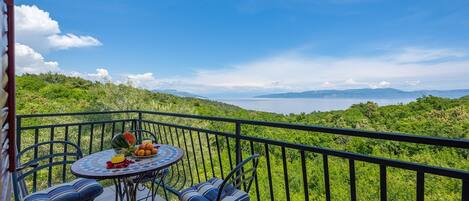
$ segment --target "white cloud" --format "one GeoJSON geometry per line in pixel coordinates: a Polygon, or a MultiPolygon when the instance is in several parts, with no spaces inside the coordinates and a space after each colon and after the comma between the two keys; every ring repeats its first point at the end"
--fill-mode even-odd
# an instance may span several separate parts
{"type": "Polygon", "coordinates": [[[410,86],[416,86],[420,84],[421,83],[420,80],[412,80],[410,81],[406,81],[404,82],[410,86]]]}
{"type": "Polygon", "coordinates": [[[333,83],[328,81],[324,82],[321,84],[321,87],[328,88],[337,86],[333,83]]]}
{"type": "MultiPolygon", "coordinates": [[[[62,72],[57,61],[46,61],[43,54],[51,50],[55,50],[73,48],[92,46],[98,46],[102,44],[95,37],[87,36],[80,36],[73,34],[68,34],[62,35],[59,27],[59,23],[51,18],[49,13],[40,9],[34,5],[21,5],[15,7],[16,48],[16,66],[17,64],[19,74],[26,73],[30,73],[34,74],[50,72],[62,72]]],[[[104,72],[99,72],[94,76],[80,75],[89,79],[103,79],[101,75],[97,75],[104,72]]],[[[106,77],[110,79],[109,73],[106,77]]]]}
{"type": "Polygon", "coordinates": [[[141,74],[130,74],[126,76],[126,83],[131,85],[135,87],[137,87],[149,89],[153,89],[157,87],[159,85],[159,81],[153,76],[153,73],[145,73],[141,74]]]}
{"type": "Polygon", "coordinates": [[[456,50],[446,49],[433,49],[411,48],[404,48],[402,51],[394,55],[390,55],[390,59],[396,62],[402,63],[425,62],[433,61],[443,59],[459,58],[464,57],[468,55],[466,52],[456,50]]]}
{"type": "Polygon", "coordinates": [[[101,81],[108,82],[112,80],[112,78],[109,73],[107,69],[103,68],[97,68],[96,71],[96,73],[91,73],[87,74],[88,78],[94,81],[101,81]]]}
{"type": "Polygon", "coordinates": [[[82,73],[75,71],[70,71],[72,72],[68,72],[64,73],[65,75],[73,77],[81,77],[85,79],[88,79],[88,77],[82,73]]]}
{"type": "Polygon", "coordinates": [[[387,87],[391,85],[391,83],[386,81],[382,81],[378,83],[378,86],[381,87],[387,87]]]}
{"type": "Polygon", "coordinates": [[[57,72],[60,70],[58,62],[54,61],[45,61],[44,57],[39,53],[34,50],[28,46],[16,42],[15,49],[16,66],[19,74],[27,73],[34,74],[50,72],[57,72]]]}
{"type": "MultiPolygon", "coordinates": [[[[70,71],[66,72],[66,71],[59,72],[68,76],[76,77],[80,77],[87,80],[93,81],[104,82],[102,83],[112,82],[113,80],[109,72],[106,68],[97,68],[95,73],[90,73],[74,71],[70,71]]],[[[116,83],[120,84],[120,83],[117,79],[116,83]]]]}
{"type": "Polygon", "coordinates": [[[29,46],[39,52],[45,52],[56,49],[65,49],[79,47],[98,46],[102,45],[99,40],[91,36],[80,36],[70,33],[63,35],[60,30],[58,22],[52,19],[49,13],[40,9],[34,5],[21,5],[19,6],[15,6],[15,15],[16,41],[29,46]]]}
{"type": "Polygon", "coordinates": [[[40,9],[34,5],[30,6],[26,5],[22,5],[18,6],[15,6],[15,27],[17,34],[22,34],[30,32],[33,32],[34,34],[47,36],[60,33],[58,22],[50,18],[49,13],[44,11],[40,9]]]}
{"type": "Polygon", "coordinates": [[[72,34],[68,34],[64,35],[52,35],[47,38],[51,47],[51,48],[60,49],[64,49],[80,47],[94,46],[98,46],[101,45],[101,42],[94,38],[90,36],[79,36],[72,34]]]}
{"type": "MultiPolygon", "coordinates": [[[[417,86],[425,88],[464,88],[469,87],[469,80],[464,82],[469,75],[469,59],[444,60],[439,62],[425,63],[416,62],[410,63],[403,63],[397,59],[393,60],[391,55],[387,54],[370,57],[350,57],[340,58],[315,56],[311,57],[299,54],[288,53],[215,70],[199,70],[193,75],[185,77],[162,78],[158,79],[150,72],[139,74],[128,74],[113,80],[114,83],[123,83],[142,88],[151,89],[159,88],[174,89],[208,95],[219,93],[240,93],[253,94],[283,91],[299,91],[323,89],[372,88],[382,88],[391,87],[405,89],[417,86]],[[420,85],[425,80],[426,86],[420,85]],[[450,80],[464,80],[456,82],[450,80]]],[[[78,75],[91,80],[111,80],[110,74],[106,69],[102,68],[95,73],[84,74],[78,75]]],[[[421,59],[425,61],[427,57],[421,59]]]]}
{"type": "Polygon", "coordinates": [[[211,70],[198,70],[192,77],[178,78],[178,82],[161,81],[161,84],[167,85],[172,88],[200,93],[247,91],[299,91],[329,88],[346,89],[344,88],[392,87],[404,89],[410,85],[419,85],[419,87],[440,89],[449,88],[469,88],[469,59],[465,52],[448,49],[432,49],[404,48],[399,51],[372,56],[361,57],[357,56],[351,57],[338,57],[308,56],[298,53],[290,52],[253,61],[211,70]],[[420,85],[421,81],[425,81],[426,85],[420,85]],[[455,82],[450,80],[464,80],[455,82]]]}
{"type": "Polygon", "coordinates": [[[357,83],[354,79],[350,78],[346,80],[345,81],[344,83],[348,85],[355,85],[360,83],[357,83]]]}
{"type": "Polygon", "coordinates": [[[156,79],[153,73],[149,72],[138,74],[128,74],[112,79],[109,71],[104,68],[98,68],[95,73],[68,73],[87,79],[97,81],[110,81],[127,84],[137,87],[149,89],[161,88],[174,89],[208,95],[219,93],[239,93],[254,94],[283,91],[299,91],[323,89],[372,88],[384,88],[389,87],[407,89],[415,87],[436,89],[447,88],[464,88],[469,87],[469,80],[465,79],[469,76],[469,59],[444,60],[439,62],[425,63],[416,62],[410,63],[403,63],[399,61],[388,59],[392,56],[388,54],[371,57],[348,57],[344,58],[324,57],[309,57],[304,55],[288,53],[290,54],[279,55],[215,70],[198,70],[193,76],[156,79]],[[451,80],[461,80],[456,82],[451,80]],[[426,85],[421,85],[422,81],[426,85]]]}
{"type": "Polygon", "coordinates": [[[371,88],[386,88],[390,86],[391,84],[391,83],[386,81],[382,81],[378,83],[370,83],[369,86],[371,88]]]}

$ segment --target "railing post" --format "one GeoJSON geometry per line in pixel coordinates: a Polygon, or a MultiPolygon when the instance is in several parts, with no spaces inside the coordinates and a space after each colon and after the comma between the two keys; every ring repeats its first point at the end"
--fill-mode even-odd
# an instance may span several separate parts
{"type": "MultiPolygon", "coordinates": [[[[236,160],[236,166],[241,163],[241,147],[240,143],[241,131],[241,124],[238,122],[236,122],[235,127],[236,131],[235,132],[235,142],[236,160]]],[[[235,181],[234,180],[235,184],[237,184],[241,181],[239,179],[235,181]]],[[[238,178],[240,174],[239,170],[236,174],[236,175],[238,178]]],[[[239,187],[241,187],[240,185],[239,187]]]]}
{"type": "Polygon", "coordinates": [[[241,124],[238,122],[236,122],[236,126],[235,137],[236,141],[235,143],[236,159],[236,165],[238,165],[241,161],[241,148],[240,144],[241,130],[241,124]]]}
{"type": "Polygon", "coordinates": [[[139,111],[138,114],[138,129],[142,129],[142,112],[139,111]]]}
{"type": "Polygon", "coordinates": [[[465,179],[463,180],[462,189],[462,199],[460,200],[465,201],[469,201],[469,180],[465,179]]]}
{"type": "Polygon", "coordinates": [[[20,152],[21,150],[21,124],[22,118],[17,116],[16,119],[16,135],[17,143],[16,141],[17,151],[20,152]]]}
{"type": "Polygon", "coordinates": [[[139,132],[138,133],[140,140],[144,140],[142,138],[142,116],[143,116],[141,111],[138,111],[138,124],[135,125],[139,128],[135,129],[139,132]]]}

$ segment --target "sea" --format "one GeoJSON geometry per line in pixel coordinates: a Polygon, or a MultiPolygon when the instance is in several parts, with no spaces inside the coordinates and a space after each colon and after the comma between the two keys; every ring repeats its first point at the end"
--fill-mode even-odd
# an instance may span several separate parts
{"type": "Polygon", "coordinates": [[[379,106],[403,104],[416,100],[411,98],[405,99],[358,99],[336,98],[231,98],[229,99],[215,99],[218,101],[238,106],[245,109],[268,112],[287,114],[294,113],[292,114],[309,113],[317,111],[326,111],[343,110],[348,108],[354,104],[365,103],[369,101],[377,103],[379,106]]]}

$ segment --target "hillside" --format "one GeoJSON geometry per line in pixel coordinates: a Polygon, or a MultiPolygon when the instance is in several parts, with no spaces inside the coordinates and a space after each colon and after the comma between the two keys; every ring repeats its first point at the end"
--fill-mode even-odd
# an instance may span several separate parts
{"type": "Polygon", "coordinates": [[[464,137],[469,139],[468,132],[469,122],[469,96],[456,99],[439,98],[430,96],[421,98],[414,102],[404,105],[379,106],[374,103],[363,103],[354,105],[347,110],[328,112],[315,112],[310,114],[286,115],[246,110],[229,104],[208,100],[185,97],[180,97],[163,93],[155,93],[148,90],[138,89],[126,85],[104,84],[68,76],[53,74],[43,74],[39,75],[25,75],[17,77],[17,106],[18,114],[68,112],[93,111],[125,110],[138,109],[217,116],[231,117],[271,121],[278,121],[351,128],[385,131],[396,131],[424,135],[437,135],[452,137],[464,137]],[[422,126],[423,122],[434,122],[432,126],[422,126]],[[455,130],[455,132],[447,132],[447,130],[455,130]]]}
{"type": "Polygon", "coordinates": [[[469,89],[445,90],[428,90],[406,91],[390,88],[379,88],[375,89],[367,88],[361,89],[334,90],[318,90],[314,91],[294,92],[271,94],[256,96],[256,98],[346,98],[379,99],[411,98],[415,99],[424,96],[429,96],[429,95],[441,97],[452,98],[458,98],[469,95],[469,89]]]}
{"type": "Polygon", "coordinates": [[[405,105],[380,106],[371,102],[353,105],[348,110],[327,112],[315,112],[310,114],[286,115],[246,110],[235,106],[219,102],[201,99],[182,97],[161,93],[155,93],[148,90],[138,89],[126,85],[104,84],[62,75],[50,74],[26,75],[17,77],[17,106],[18,114],[71,112],[92,111],[127,110],[135,109],[217,116],[241,118],[270,121],[279,121],[305,124],[384,131],[391,131],[409,133],[421,135],[444,136],[454,138],[469,138],[469,96],[457,99],[438,98],[432,96],[420,98],[416,101],[405,105]]]}
{"type": "MultiPolygon", "coordinates": [[[[441,98],[430,96],[417,99],[417,101],[402,105],[379,106],[372,102],[357,104],[345,110],[329,112],[316,112],[308,114],[294,114],[286,115],[246,110],[238,107],[218,102],[200,99],[179,97],[121,85],[96,83],[78,78],[67,77],[63,75],[44,74],[40,75],[23,75],[17,77],[17,106],[18,114],[90,111],[123,110],[134,109],[160,111],[261,120],[297,123],[302,124],[381,131],[391,131],[432,136],[469,139],[469,96],[456,99],[441,98]]],[[[246,126],[242,128],[244,134],[348,151],[364,154],[455,168],[469,170],[469,151],[465,150],[416,145],[411,143],[400,143],[309,132],[246,126]]],[[[357,162],[357,177],[360,178],[357,190],[364,200],[377,200],[379,193],[374,192],[378,189],[379,170],[377,166],[357,162]]],[[[414,174],[407,171],[391,170],[392,179],[388,181],[393,190],[389,195],[389,200],[414,200],[415,191],[408,187],[415,185],[414,174]]],[[[460,194],[460,184],[456,180],[436,177],[428,177],[429,183],[434,183],[432,191],[425,196],[431,200],[455,200],[460,194]]],[[[337,158],[331,158],[330,174],[334,189],[332,193],[336,200],[348,200],[348,184],[343,182],[347,177],[347,161],[337,158]]],[[[309,170],[312,195],[323,195],[322,173],[319,167],[309,170]]],[[[225,124],[192,122],[192,126],[221,130],[229,130],[233,128],[225,124]]],[[[277,147],[270,149],[272,163],[280,163],[281,150],[277,147]]],[[[299,157],[289,152],[289,167],[299,170],[299,157]]],[[[321,163],[321,156],[312,154],[307,157],[311,165],[321,163]]],[[[293,198],[301,195],[301,185],[290,186],[293,198]]],[[[282,166],[272,166],[272,173],[282,175],[282,166]]],[[[291,182],[301,183],[301,176],[292,174],[291,182]]],[[[273,177],[274,183],[282,183],[281,177],[273,177]]],[[[280,200],[284,194],[280,191],[274,195],[280,200]]],[[[265,184],[261,184],[263,189],[269,188],[265,184]]],[[[313,200],[324,200],[319,197],[313,200]]],[[[266,194],[267,190],[260,193],[266,194]]]]}
{"type": "Polygon", "coordinates": [[[165,93],[153,92],[148,90],[138,89],[125,85],[117,85],[108,83],[104,84],[103,83],[93,82],[79,78],[55,74],[43,74],[39,75],[25,75],[17,77],[17,114],[42,113],[67,112],[94,111],[125,110],[137,109],[144,110],[153,110],[184,113],[201,114],[210,113],[215,107],[220,114],[242,111],[246,112],[235,106],[225,104],[217,102],[185,97],[179,97],[165,93]]]}
{"type": "Polygon", "coordinates": [[[152,92],[160,93],[164,93],[174,95],[180,97],[188,97],[195,98],[206,99],[206,97],[191,93],[183,91],[181,91],[170,89],[164,89],[158,90],[154,89],[156,90],[152,90],[152,92]]]}

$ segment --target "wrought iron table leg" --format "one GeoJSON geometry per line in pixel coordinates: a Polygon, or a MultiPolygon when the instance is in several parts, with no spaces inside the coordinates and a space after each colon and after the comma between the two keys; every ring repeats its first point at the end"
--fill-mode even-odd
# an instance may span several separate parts
{"type": "Polygon", "coordinates": [[[114,184],[115,188],[115,200],[117,201],[122,200],[120,201],[124,201],[124,197],[125,191],[123,190],[121,185],[122,183],[121,179],[113,179],[114,184]]]}
{"type": "MultiPolygon", "coordinates": [[[[148,195],[151,194],[151,198],[153,198],[150,200],[154,201],[154,196],[156,195],[153,194],[154,190],[154,181],[156,177],[154,177],[151,182],[151,187],[150,188],[151,190],[147,193],[147,197],[148,199],[148,195]]],[[[147,200],[146,198],[145,200],[147,200]]]]}
{"type": "MultiPolygon", "coordinates": [[[[121,178],[113,179],[113,180],[115,187],[116,194],[115,195],[115,200],[118,201],[125,201],[123,200],[132,201],[137,201],[137,197],[138,185],[143,181],[141,180],[145,179],[145,175],[140,175],[134,180],[131,178],[121,178]]],[[[152,186],[150,190],[151,191],[152,201],[154,201],[154,197],[156,196],[156,191],[153,187],[156,179],[160,173],[160,171],[156,171],[152,174],[153,178],[151,179],[152,185],[152,186]]],[[[165,175],[163,173],[160,178],[159,185],[163,185],[164,188],[164,184],[163,180],[165,175]]],[[[163,190],[165,195],[165,199],[168,200],[168,199],[165,187],[163,190]]]]}
{"type": "Polygon", "coordinates": [[[164,197],[165,195],[165,200],[168,201],[168,198],[165,185],[164,181],[165,177],[165,174],[161,174],[163,175],[159,178],[158,184],[155,190],[153,190],[154,183],[158,182],[156,181],[157,177],[155,176],[152,181],[152,197],[153,199],[155,195],[156,197],[156,193],[159,187],[161,186],[163,187],[164,197]]]}
{"type": "Polygon", "coordinates": [[[165,185],[164,180],[164,178],[162,178],[160,182],[160,184],[162,184],[164,194],[165,198],[166,201],[168,201],[168,198],[165,185]]]}
{"type": "Polygon", "coordinates": [[[133,183],[130,178],[120,178],[116,179],[113,179],[115,187],[115,192],[116,190],[115,196],[115,200],[117,201],[121,200],[120,201],[128,200],[126,201],[136,201],[136,194],[138,182],[137,183],[133,183]]]}

